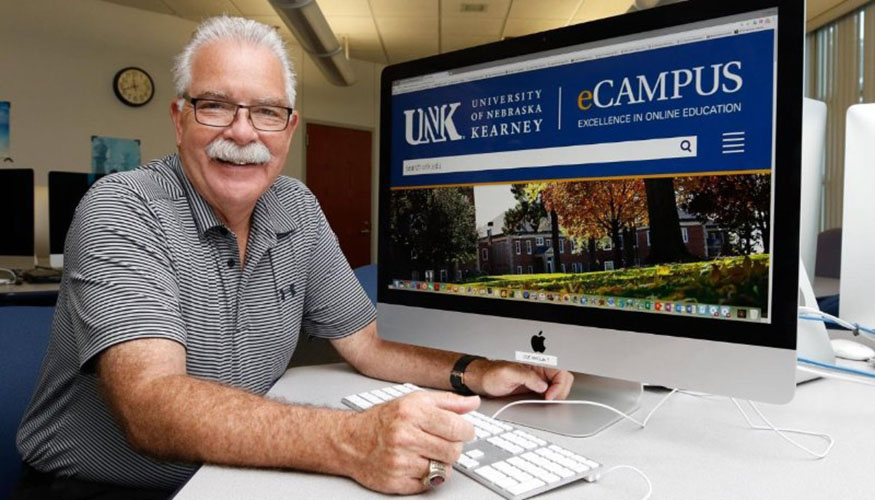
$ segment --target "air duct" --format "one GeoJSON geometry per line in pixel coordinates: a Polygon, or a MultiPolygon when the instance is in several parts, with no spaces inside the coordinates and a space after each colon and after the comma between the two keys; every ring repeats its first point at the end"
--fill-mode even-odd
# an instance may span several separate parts
{"type": "Polygon", "coordinates": [[[666,5],[679,2],[684,0],[635,0],[633,7],[629,10],[644,10],[659,6],[666,5]]]}
{"type": "Polygon", "coordinates": [[[340,86],[348,86],[355,82],[355,76],[348,60],[343,46],[339,43],[316,2],[312,0],[268,0],[305,51],[311,56],[313,61],[330,83],[340,86]]]}

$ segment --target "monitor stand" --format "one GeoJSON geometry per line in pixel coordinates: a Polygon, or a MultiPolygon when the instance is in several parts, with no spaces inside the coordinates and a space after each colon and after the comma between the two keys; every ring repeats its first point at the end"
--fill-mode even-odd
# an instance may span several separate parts
{"type": "MultiPolygon", "coordinates": [[[[572,437],[590,437],[624,418],[611,411],[597,406],[572,404],[525,404],[511,407],[502,411],[498,418],[513,423],[572,437]]],[[[641,383],[574,372],[574,382],[567,400],[592,401],[608,405],[630,415],[639,408],[642,391],[641,383]]],[[[507,402],[532,398],[532,394],[510,397],[507,402]]]]}
{"type": "MultiPolygon", "coordinates": [[[[834,365],[836,361],[833,350],[829,341],[829,336],[824,323],[819,321],[804,320],[799,318],[797,329],[797,356],[824,363],[834,365]]],[[[800,259],[799,281],[800,304],[813,308],[819,308],[813,288],[809,280],[802,261],[800,259]]],[[[796,369],[796,384],[819,378],[818,375],[796,369]]]]}

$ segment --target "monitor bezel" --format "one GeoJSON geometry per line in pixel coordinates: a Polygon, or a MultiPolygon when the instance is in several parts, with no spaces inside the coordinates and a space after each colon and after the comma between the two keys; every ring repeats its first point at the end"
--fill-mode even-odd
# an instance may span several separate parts
{"type": "Polygon", "coordinates": [[[689,1],[599,20],[389,66],[382,71],[381,82],[379,220],[378,263],[389,261],[389,209],[391,154],[392,83],[398,80],[576,45],[769,9],[777,8],[777,76],[776,87],[773,225],[772,245],[771,321],[766,323],[593,308],[544,303],[528,303],[522,308],[519,301],[431,293],[421,293],[389,289],[391,280],[386,265],[378,268],[377,303],[393,304],[581,326],[786,349],[795,349],[798,299],[800,177],[801,154],[804,6],[800,0],[746,0],[716,3],[704,0],[689,1]],[[795,165],[797,168],[777,168],[778,165],[795,165]]]}
{"type": "MultiPolygon", "coordinates": [[[[12,214],[12,216],[26,219],[23,224],[24,234],[20,235],[25,238],[22,247],[23,253],[13,253],[5,254],[0,251],[0,256],[5,261],[8,259],[16,259],[15,262],[19,261],[23,264],[26,259],[34,260],[36,246],[35,243],[35,172],[33,168],[26,168],[17,167],[13,168],[4,168],[1,170],[11,176],[20,175],[23,182],[20,186],[5,184],[4,188],[9,190],[28,199],[23,213],[12,214]],[[21,187],[25,188],[24,193],[19,190],[21,187]]],[[[3,238],[9,238],[10,234],[4,234],[3,238]]],[[[27,265],[32,266],[32,262],[27,265]]]]}

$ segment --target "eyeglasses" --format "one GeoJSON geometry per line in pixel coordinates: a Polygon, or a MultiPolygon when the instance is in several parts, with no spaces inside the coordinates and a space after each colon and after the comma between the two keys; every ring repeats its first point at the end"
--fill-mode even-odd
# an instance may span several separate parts
{"type": "Polygon", "coordinates": [[[269,105],[241,105],[223,101],[211,99],[193,98],[187,94],[183,94],[182,98],[189,102],[194,109],[195,120],[202,125],[218,127],[228,127],[233,123],[240,108],[249,109],[249,121],[255,129],[263,131],[280,131],[285,130],[289,122],[293,108],[269,105]]]}

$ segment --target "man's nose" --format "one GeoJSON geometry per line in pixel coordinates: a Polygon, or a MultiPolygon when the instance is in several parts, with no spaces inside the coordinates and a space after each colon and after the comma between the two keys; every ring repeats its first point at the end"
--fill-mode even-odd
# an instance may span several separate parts
{"type": "Polygon", "coordinates": [[[258,133],[252,124],[250,118],[249,110],[245,108],[240,108],[231,124],[226,130],[226,136],[240,144],[247,144],[258,139],[258,133]]]}

